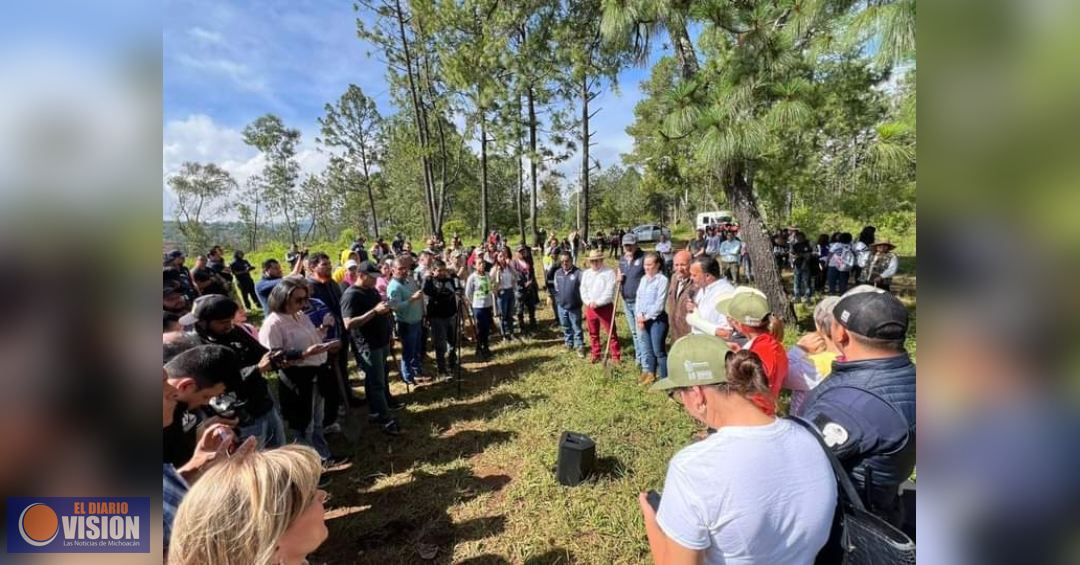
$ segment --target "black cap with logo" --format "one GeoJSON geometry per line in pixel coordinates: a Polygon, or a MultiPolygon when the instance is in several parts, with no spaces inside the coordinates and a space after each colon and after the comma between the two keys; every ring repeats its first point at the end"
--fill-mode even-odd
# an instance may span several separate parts
{"type": "Polygon", "coordinates": [[[838,323],[851,332],[868,338],[888,340],[904,339],[908,330],[909,314],[903,304],[893,295],[880,289],[851,293],[841,298],[834,308],[833,313],[838,323]]]}

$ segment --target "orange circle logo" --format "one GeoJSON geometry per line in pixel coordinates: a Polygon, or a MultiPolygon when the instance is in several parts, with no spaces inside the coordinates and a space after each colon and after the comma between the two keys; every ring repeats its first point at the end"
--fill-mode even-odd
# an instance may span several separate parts
{"type": "Polygon", "coordinates": [[[28,506],[22,511],[19,521],[19,533],[28,544],[39,547],[47,545],[54,540],[59,530],[59,520],[54,510],[50,507],[41,503],[35,503],[28,506]]]}

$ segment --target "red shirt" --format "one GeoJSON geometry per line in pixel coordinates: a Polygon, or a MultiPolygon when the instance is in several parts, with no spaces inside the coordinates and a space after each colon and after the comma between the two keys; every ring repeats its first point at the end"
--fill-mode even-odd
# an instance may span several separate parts
{"type": "Polygon", "coordinates": [[[772,397],[771,399],[759,398],[753,399],[766,413],[771,415],[775,413],[775,402],[779,395],[788,372],[788,362],[787,353],[782,344],[770,334],[764,333],[751,339],[748,349],[756,354],[762,362],[772,397]]]}

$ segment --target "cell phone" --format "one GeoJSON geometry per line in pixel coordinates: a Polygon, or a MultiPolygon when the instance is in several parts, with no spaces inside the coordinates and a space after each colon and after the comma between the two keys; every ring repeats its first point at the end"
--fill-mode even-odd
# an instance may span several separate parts
{"type": "Polygon", "coordinates": [[[655,513],[658,509],[660,504],[661,494],[654,490],[649,490],[646,494],[647,501],[653,509],[655,513]]]}

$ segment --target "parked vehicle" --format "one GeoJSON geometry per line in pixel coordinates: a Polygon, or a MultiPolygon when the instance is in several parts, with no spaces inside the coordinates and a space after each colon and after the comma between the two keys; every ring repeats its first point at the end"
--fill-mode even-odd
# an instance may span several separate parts
{"type": "Polygon", "coordinates": [[[718,211],[704,212],[697,214],[695,225],[696,229],[704,229],[710,225],[719,225],[735,223],[734,217],[731,211],[722,210],[718,211]]]}
{"type": "Polygon", "coordinates": [[[666,235],[670,240],[671,234],[671,229],[657,224],[639,225],[630,231],[636,236],[639,243],[644,242],[654,242],[660,240],[661,235],[666,235]]]}

